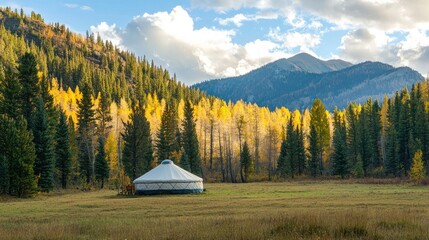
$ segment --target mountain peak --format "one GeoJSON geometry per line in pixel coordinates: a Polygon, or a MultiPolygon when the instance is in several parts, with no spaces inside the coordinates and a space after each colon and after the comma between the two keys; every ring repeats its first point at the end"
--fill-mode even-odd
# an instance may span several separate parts
{"type": "Polygon", "coordinates": [[[317,58],[307,53],[300,53],[287,59],[280,59],[276,61],[265,66],[267,68],[274,68],[275,70],[296,71],[312,73],[322,73],[334,71],[343,69],[352,65],[352,64],[345,61],[339,60],[331,60],[325,61],[317,58]]]}
{"type": "Polygon", "coordinates": [[[307,60],[305,61],[312,60],[317,60],[321,61],[321,60],[307,53],[304,52],[300,53],[299,53],[287,59],[292,61],[295,60],[307,60]]]}

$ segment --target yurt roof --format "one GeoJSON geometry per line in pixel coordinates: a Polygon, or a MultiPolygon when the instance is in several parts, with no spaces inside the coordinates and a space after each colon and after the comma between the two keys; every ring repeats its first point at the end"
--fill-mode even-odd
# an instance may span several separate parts
{"type": "Polygon", "coordinates": [[[203,179],[185,170],[174,164],[173,160],[162,160],[161,164],[156,167],[140,177],[134,180],[133,183],[144,183],[165,182],[195,182],[202,181],[203,179]]]}

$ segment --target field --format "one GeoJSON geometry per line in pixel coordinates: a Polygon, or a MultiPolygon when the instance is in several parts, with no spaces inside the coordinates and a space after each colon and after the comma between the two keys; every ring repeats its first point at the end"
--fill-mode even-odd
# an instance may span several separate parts
{"type": "Polygon", "coordinates": [[[31,199],[18,199],[2,198],[0,204],[0,239],[7,239],[429,239],[429,187],[404,184],[364,184],[334,181],[315,182],[301,181],[299,182],[232,184],[205,184],[207,191],[200,195],[149,196],[127,197],[117,196],[115,191],[71,192],[37,196],[31,199]]]}

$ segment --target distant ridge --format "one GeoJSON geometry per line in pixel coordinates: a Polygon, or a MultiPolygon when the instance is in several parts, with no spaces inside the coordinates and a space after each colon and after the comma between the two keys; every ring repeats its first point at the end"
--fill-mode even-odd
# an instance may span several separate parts
{"type": "Polygon", "coordinates": [[[242,99],[249,102],[254,102],[261,106],[267,106],[272,109],[283,106],[293,109],[303,109],[309,107],[315,98],[320,98],[328,109],[332,110],[336,106],[343,109],[350,102],[362,103],[370,97],[381,100],[385,94],[390,95],[402,88],[423,80],[423,76],[413,69],[406,67],[395,68],[390,65],[379,62],[365,62],[354,65],[340,59],[324,61],[305,53],[301,53],[287,59],[280,59],[252,71],[242,76],[206,81],[192,86],[213,95],[228,100],[236,101],[242,99]]]}

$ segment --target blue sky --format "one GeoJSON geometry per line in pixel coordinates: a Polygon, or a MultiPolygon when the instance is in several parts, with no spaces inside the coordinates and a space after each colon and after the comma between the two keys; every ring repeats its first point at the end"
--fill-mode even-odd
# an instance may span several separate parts
{"type": "Polygon", "coordinates": [[[87,31],[99,34],[105,39],[111,41],[119,47],[154,60],[176,74],[181,81],[190,84],[209,79],[240,75],[275,60],[292,56],[300,52],[306,52],[322,59],[340,58],[355,63],[368,60],[385,62],[397,66],[410,66],[425,75],[429,70],[429,35],[429,4],[424,0],[409,1],[405,0],[317,0],[184,0],[178,1],[156,0],[126,1],[103,1],[99,0],[75,1],[20,0],[12,1],[0,1],[0,5],[15,8],[23,8],[28,13],[32,11],[42,14],[46,22],[61,22],[73,31],[83,34],[87,31]]]}

